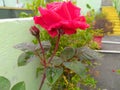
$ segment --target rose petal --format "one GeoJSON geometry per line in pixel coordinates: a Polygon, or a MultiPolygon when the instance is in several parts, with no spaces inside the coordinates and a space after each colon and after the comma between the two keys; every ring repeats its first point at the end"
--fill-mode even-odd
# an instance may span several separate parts
{"type": "Polygon", "coordinates": [[[76,30],[74,29],[68,28],[64,28],[64,30],[65,34],[72,35],[70,34],[75,34],[76,32],[76,30]]]}
{"type": "Polygon", "coordinates": [[[34,23],[37,24],[38,24],[46,29],[49,28],[47,24],[45,23],[43,18],[41,17],[36,16],[32,19],[34,19],[34,23]]]}
{"type": "Polygon", "coordinates": [[[55,12],[61,16],[62,19],[63,17],[63,20],[71,20],[71,16],[68,9],[67,4],[66,2],[63,2],[61,6],[57,9],[56,10],[55,12]]]}
{"type": "Polygon", "coordinates": [[[63,2],[54,2],[52,3],[48,3],[46,7],[47,9],[55,11],[53,10],[55,10],[60,7],[61,7],[62,3],[63,2]]]}
{"type": "Polygon", "coordinates": [[[67,7],[69,11],[69,13],[72,19],[76,19],[75,18],[80,16],[80,10],[82,10],[78,7],[77,7],[74,5],[69,1],[68,3],[67,1],[67,7]]]}
{"type": "Polygon", "coordinates": [[[53,29],[50,31],[48,31],[48,32],[52,38],[53,38],[58,35],[58,34],[57,30],[53,29]]]}
{"type": "Polygon", "coordinates": [[[85,22],[78,21],[74,21],[74,23],[73,23],[75,28],[79,28],[83,30],[84,30],[89,27],[89,24],[83,23],[85,22]]]}
{"type": "Polygon", "coordinates": [[[86,20],[84,16],[79,16],[79,19],[78,20],[82,22],[86,22],[86,20]]]}
{"type": "Polygon", "coordinates": [[[41,16],[35,16],[34,19],[35,24],[38,24],[47,30],[47,32],[51,35],[49,36],[54,37],[58,35],[58,31],[56,30],[63,30],[64,33],[62,34],[68,34],[68,35],[76,33],[76,30],[77,28],[84,29],[84,30],[90,26],[86,23],[86,21],[85,17],[80,15],[80,8],[74,5],[69,1],[70,2],[55,2],[47,4],[47,7],[45,8],[39,7],[39,9],[41,16]]]}
{"type": "Polygon", "coordinates": [[[61,21],[61,17],[56,13],[50,10],[45,9],[41,8],[39,8],[39,10],[42,15],[41,17],[34,17],[34,19],[35,23],[40,25],[45,28],[45,29],[50,30],[51,25],[55,25],[61,21]]]}

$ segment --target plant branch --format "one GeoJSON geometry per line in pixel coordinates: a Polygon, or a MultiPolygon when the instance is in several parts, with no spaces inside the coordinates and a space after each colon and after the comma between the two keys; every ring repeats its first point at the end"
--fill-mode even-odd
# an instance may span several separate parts
{"type": "Polygon", "coordinates": [[[42,58],[37,51],[33,52],[35,53],[35,55],[39,57],[40,61],[41,64],[44,65],[42,58]]]}
{"type": "Polygon", "coordinates": [[[39,89],[40,90],[41,90],[45,80],[46,76],[46,68],[45,68],[43,76],[41,82],[39,89]]]}
{"type": "Polygon", "coordinates": [[[39,43],[39,45],[42,51],[43,57],[43,62],[45,67],[46,67],[46,63],[45,52],[43,46],[42,46],[40,38],[37,38],[37,39],[39,43]]]}
{"type": "Polygon", "coordinates": [[[49,64],[51,62],[57,51],[59,44],[61,34],[59,32],[58,37],[58,39],[57,37],[55,48],[53,53],[48,62],[49,64]]]}

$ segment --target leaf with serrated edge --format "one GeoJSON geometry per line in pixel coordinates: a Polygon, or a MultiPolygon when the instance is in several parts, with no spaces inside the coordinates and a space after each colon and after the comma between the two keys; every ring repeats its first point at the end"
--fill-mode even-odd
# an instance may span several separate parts
{"type": "MultiPolygon", "coordinates": [[[[40,50],[40,48],[39,44],[33,44],[32,42],[30,43],[31,42],[27,42],[25,43],[21,43],[14,46],[14,48],[19,49],[19,50],[27,52],[27,51],[31,51],[40,50]]],[[[45,50],[46,51],[48,51],[50,49],[51,45],[49,41],[42,41],[41,43],[43,47],[45,50]]]]}
{"type": "Polygon", "coordinates": [[[14,46],[14,48],[24,51],[35,51],[36,45],[32,43],[28,42],[29,43],[25,42],[27,43],[21,43],[14,46]]]}
{"type": "Polygon", "coordinates": [[[66,61],[72,58],[75,54],[75,49],[70,47],[66,47],[61,53],[60,57],[66,61]]]}
{"type": "Polygon", "coordinates": [[[51,64],[55,65],[53,66],[58,66],[63,63],[63,62],[62,58],[55,56],[54,56],[51,62],[51,64]]]}
{"type": "Polygon", "coordinates": [[[47,80],[51,83],[49,84],[54,84],[62,74],[63,72],[63,68],[61,66],[60,68],[54,67],[49,67],[48,69],[47,67],[46,74],[47,80]]]}
{"type": "Polygon", "coordinates": [[[72,62],[65,62],[63,63],[66,68],[68,68],[73,71],[77,74],[82,77],[84,77],[86,72],[86,68],[85,68],[84,64],[83,64],[79,61],[74,61],[72,62]]]}
{"type": "Polygon", "coordinates": [[[30,61],[33,56],[33,54],[31,53],[25,52],[27,53],[22,53],[18,58],[18,66],[22,66],[26,65],[29,61],[29,59],[30,61]]]}
{"type": "Polygon", "coordinates": [[[93,50],[88,47],[80,47],[82,48],[77,48],[76,51],[77,51],[76,56],[80,58],[81,59],[94,60],[95,59],[101,59],[102,55],[101,57],[101,54],[93,50]],[[82,57],[83,58],[81,58],[81,57],[82,57]]]}

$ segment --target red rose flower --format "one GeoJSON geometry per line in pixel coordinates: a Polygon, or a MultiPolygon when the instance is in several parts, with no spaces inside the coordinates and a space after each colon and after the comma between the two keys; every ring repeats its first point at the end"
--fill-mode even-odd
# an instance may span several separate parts
{"type": "Polygon", "coordinates": [[[46,8],[39,7],[39,10],[41,15],[39,16],[35,16],[34,19],[35,24],[38,24],[47,30],[47,32],[51,35],[49,36],[54,37],[58,35],[58,30],[63,30],[64,33],[62,34],[68,34],[68,35],[76,33],[76,29],[79,28],[84,30],[90,26],[86,23],[85,17],[80,15],[80,8],[79,8],[74,5],[69,1],[70,2],[55,2],[47,4],[46,8]]]}

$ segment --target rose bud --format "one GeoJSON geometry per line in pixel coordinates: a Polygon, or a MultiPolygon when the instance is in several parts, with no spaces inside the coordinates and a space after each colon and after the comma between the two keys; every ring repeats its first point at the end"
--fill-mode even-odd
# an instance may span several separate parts
{"type": "Polygon", "coordinates": [[[31,26],[30,31],[32,35],[38,38],[39,38],[39,33],[40,33],[39,29],[35,26],[31,26]]]}

